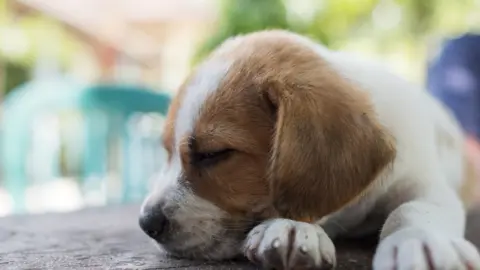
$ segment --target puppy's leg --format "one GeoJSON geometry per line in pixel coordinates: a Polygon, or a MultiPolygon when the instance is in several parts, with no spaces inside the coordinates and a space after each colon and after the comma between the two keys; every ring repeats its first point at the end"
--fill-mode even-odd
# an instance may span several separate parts
{"type": "Polygon", "coordinates": [[[320,226],[313,224],[284,219],[274,219],[265,222],[255,227],[248,235],[244,247],[244,253],[250,261],[260,264],[267,269],[328,269],[334,267],[336,263],[335,252],[335,248],[331,240],[320,226]]]}
{"type": "Polygon", "coordinates": [[[320,225],[331,239],[334,239],[339,236],[350,238],[356,238],[371,234],[378,231],[381,226],[384,219],[379,219],[379,221],[373,220],[367,220],[368,215],[371,211],[375,204],[374,196],[368,194],[355,203],[344,208],[330,215],[324,217],[315,223],[320,225]]]}
{"type": "Polygon", "coordinates": [[[442,181],[428,184],[421,194],[397,207],[388,217],[383,227],[380,237],[380,242],[374,257],[373,270],[394,269],[400,270],[405,269],[480,269],[480,255],[474,246],[464,238],[464,231],[466,215],[461,202],[456,193],[442,181]]]}

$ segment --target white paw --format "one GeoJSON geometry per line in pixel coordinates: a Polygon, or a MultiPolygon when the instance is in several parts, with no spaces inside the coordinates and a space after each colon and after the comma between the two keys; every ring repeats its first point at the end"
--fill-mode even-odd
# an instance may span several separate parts
{"type": "Polygon", "coordinates": [[[331,240],[320,226],[307,223],[294,221],[285,219],[274,219],[261,224],[257,226],[248,234],[244,247],[244,254],[250,261],[260,264],[264,267],[269,269],[273,268],[278,269],[329,269],[334,267],[336,263],[335,252],[335,248],[331,240]]]}
{"type": "Polygon", "coordinates": [[[387,237],[380,243],[374,256],[373,265],[373,270],[404,270],[408,269],[423,270],[435,270],[439,269],[452,270],[475,270],[480,269],[480,256],[476,248],[469,242],[462,238],[454,238],[446,236],[442,234],[413,228],[407,228],[399,231],[387,237]]]}

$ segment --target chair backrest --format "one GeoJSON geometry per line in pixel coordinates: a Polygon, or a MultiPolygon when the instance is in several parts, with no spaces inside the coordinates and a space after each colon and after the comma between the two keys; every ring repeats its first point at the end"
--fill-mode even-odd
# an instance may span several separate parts
{"type": "MultiPolygon", "coordinates": [[[[66,80],[52,80],[46,81],[30,82],[13,91],[5,100],[3,114],[1,143],[3,180],[6,188],[14,200],[15,211],[25,211],[25,192],[30,180],[27,166],[35,132],[32,133],[32,127],[35,121],[39,116],[60,114],[67,111],[75,111],[83,117],[81,140],[82,147],[75,147],[82,152],[80,179],[85,186],[98,186],[98,176],[106,176],[112,142],[118,142],[120,146],[120,156],[122,160],[121,181],[121,194],[117,201],[127,201],[136,200],[144,195],[146,191],[146,179],[151,172],[144,172],[140,150],[149,148],[140,145],[157,146],[154,138],[150,140],[138,136],[138,132],[130,127],[130,123],[140,115],[149,114],[154,114],[162,116],[166,114],[170,101],[169,95],[133,85],[119,85],[107,84],[90,86],[77,84],[66,80]],[[137,142],[144,140],[141,144],[137,142]]],[[[43,162],[52,167],[51,176],[56,177],[59,172],[60,151],[56,151],[43,162]]],[[[63,158],[70,159],[75,151],[67,153],[63,158]]],[[[69,140],[71,145],[75,143],[75,138],[69,140]]]]}

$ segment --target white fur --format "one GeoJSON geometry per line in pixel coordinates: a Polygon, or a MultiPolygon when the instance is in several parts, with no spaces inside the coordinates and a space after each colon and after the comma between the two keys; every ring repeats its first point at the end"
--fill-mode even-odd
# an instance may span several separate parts
{"type": "MultiPolygon", "coordinates": [[[[466,215],[458,194],[464,175],[463,136],[452,116],[437,102],[423,90],[390,73],[382,66],[364,61],[342,52],[333,52],[301,36],[291,34],[292,39],[313,49],[347,80],[359,86],[360,91],[366,91],[370,94],[374,108],[381,122],[396,139],[398,153],[391,170],[385,171],[371,188],[360,199],[338,211],[318,221],[317,225],[278,219],[267,221],[259,225],[249,234],[244,248],[248,256],[253,257],[269,267],[274,263],[268,250],[273,246],[283,262],[287,261],[285,250],[290,244],[289,229],[294,228],[294,232],[304,237],[292,246],[298,250],[307,247],[307,256],[316,265],[335,262],[333,245],[329,239],[342,234],[357,234],[381,228],[380,241],[373,263],[373,269],[429,269],[427,256],[431,255],[436,270],[445,265],[455,269],[466,269],[467,264],[476,269],[480,269],[480,256],[474,247],[463,239],[466,215]],[[448,145],[439,143],[438,133],[451,138],[452,143],[448,145]],[[377,217],[365,224],[365,218],[373,212],[377,217]],[[253,251],[249,248],[258,244],[260,249],[253,251]]],[[[189,87],[194,87],[195,91],[188,90],[179,110],[175,131],[176,147],[173,160],[160,180],[166,184],[156,190],[152,198],[164,193],[167,187],[178,195],[181,211],[174,218],[183,222],[185,231],[192,233],[191,245],[214,235],[221,225],[215,225],[225,213],[212,204],[194,195],[187,189],[178,185],[178,180],[181,176],[180,160],[177,155],[180,139],[189,134],[205,100],[215,91],[230,66],[225,62],[213,62],[209,60],[200,69],[189,87]],[[197,226],[198,216],[203,214],[211,217],[210,227],[197,226]]],[[[241,46],[242,37],[238,37],[224,44],[221,50],[227,50],[229,46],[241,46]]],[[[217,257],[228,256],[219,252],[217,257]]]]}
{"type": "Polygon", "coordinates": [[[234,256],[238,253],[238,248],[232,246],[236,244],[225,238],[213,247],[211,240],[225,233],[220,221],[227,216],[227,213],[210,202],[201,198],[193,193],[185,181],[181,183],[183,171],[179,150],[181,142],[185,142],[184,138],[190,136],[194,127],[196,119],[200,113],[204,102],[218,87],[221,81],[228,71],[229,66],[227,62],[210,61],[199,67],[196,74],[187,87],[183,101],[179,108],[175,128],[175,146],[172,153],[171,161],[161,171],[157,177],[153,191],[144,201],[141,211],[145,211],[147,205],[154,205],[164,201],[165,208],[175,209],[167,212],[168,218],[176,223],[175,233],[184,241],[173,241],[161,244],[169,250],[184,256],[194,257],[203,252],[208,253],[211,259],[217,259],[234,256]],[[187,240],[184,238],[188,235],[187,240]]]}
{"type": "MultiPolygon", "coordinates": [[[[373,263],[373,269],[429,269],[429,255],[435,269],[467,269],[467,264],[474,269],[480,269],[480,256],[472,244],[463,239],[466,215],[458,193],[464,178],[463,139],[462,133],[450,113],[423,90],[390,73],[383,66],[366,62],[346,53],[340,52],[333,52],[303,37],[292,34],[292,39],[313,49],[341,75],[371,95],[373,104],[381,122],[396,139],[398,152],[392,168],[379,177],[377,183],[360,200],[317,222],[333,237],[340,234],[356,233],[357,228],[368,229],[381,227],[380,242],[373,263]],[[373,212],[380,218],[373,220],[374,226],[364,226],[365,217],[373,212]],[[452,144],[448,146],[439,143],[438,133],[451,138],[452,144]],[[382,226],[376,222],[382,221],[384,216],[388,217],[382,226]]],[[[283,230],[278,230],[278,237],[284,237],[283,230]]],[[[330,252],[329,247],[319,253],[330,252]]]]}
{"type": "Polygon", "coordinates": [[[252,261],[259,261],[266,269],[285,269],[283,268],[292,269],[302,266],[308,266],[315,269],[326,268],[336,265],[335,247],[331,240],[321,227],[312,224],[284,219],[275,219],[263,223],[255,227],[249,234],[246,242],[244,246],[244,254],[252,261]]]}
{"type": "Polygon", "coordinates": [[[175,138],[175,143],[178,152],[179,143],[181,139],[186,136],[189,136],[195,124],[195,122],[200,113],[205,100],[217,90],[220,83],[227,73],[229,69],[230,65],[228,62],[223,62],[212,60],[206,62],[198,68],[195,75],[190,83],[186,86],[184,98],[178,112],[176,121],[175,138]]]}

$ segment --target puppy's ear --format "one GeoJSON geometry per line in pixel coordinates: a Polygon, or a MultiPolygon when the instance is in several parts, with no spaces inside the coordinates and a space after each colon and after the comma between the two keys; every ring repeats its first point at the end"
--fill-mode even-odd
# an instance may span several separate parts
{"type": "Polygon", "coordinates": [[[308,71],[297,75],[293,80],[285,79],[271,82],[265,91],[268,101],[276,111],[276,122],[271,164],[270,179],[273,206],[281,216],[298,220],[315,220],[338,209],[357,197],[372,183],[379,174],[394,158],[396,153],[393,139],[378,122],[367,94],[359,90],[335,73],[323,70],[310,76],[308,71]]]}

